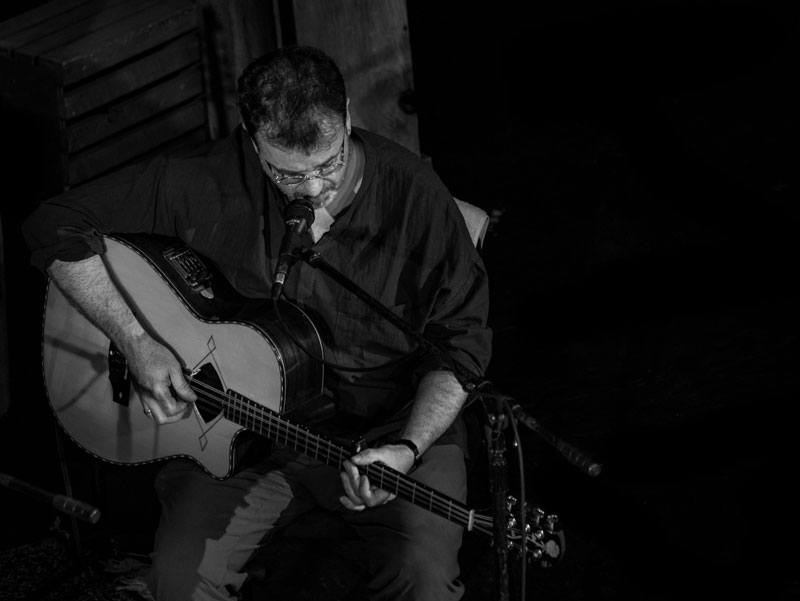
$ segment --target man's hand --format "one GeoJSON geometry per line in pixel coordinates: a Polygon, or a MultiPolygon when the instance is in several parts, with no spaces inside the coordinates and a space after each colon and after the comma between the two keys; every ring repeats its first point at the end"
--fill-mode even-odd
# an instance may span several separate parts
{"type": "Polygon", "coordinates": [[[396,495],[372,486],[365,474],[361,474],[358,468],[377,463],[385,465],[403,473],[407,473],[413,465],[415,459],[414,454],[406,445],[398,445],[391,444],[364,450],[344,462],[341,474],[342,483],[346,494],[340,497],[340,502],[348,509],[358,511],[384,504],[394,499],[396,495]]]}
{"type": "Polygon", "coordinates": [[[149,336],[145,335],[137,339],[135,343],[125,350],[128,366],[136,384],[145,413],[160,425],[175,422],[187,416],[197,398],[183,375],[181,364],[171,351],[149,336]]]}
{"type": "Polygon", "coordinates": [[[196,396],[183,376],[181,364],[170,350],[152,338],[140,323],[112,280],[100,256],[94,255],[80,261],[70,262],[55,260],[47,270],[64,294],[121,349],[137,387],[145,413],[160,425],[181,420],[191,409],[189,403],[196,401],[196,396]]]}

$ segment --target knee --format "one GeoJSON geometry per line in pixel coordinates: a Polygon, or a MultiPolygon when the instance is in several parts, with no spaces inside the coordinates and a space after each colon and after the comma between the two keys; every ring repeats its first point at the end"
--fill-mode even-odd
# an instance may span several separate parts
{"type": "Polygon", "coordinates": [[[449,599],[453,600],[458,599],[463,593],[463,587],[459,580],[459,569],[457,557],[459,546],[452,536],[448,544],[443,544],[441,537],[435,544],[423,537],[417,537],[403,541],[382,553],[380,557],[373,556],[372,577],[370,586],[372,599],[412,600],[417,601],[449,599]]]}
{"type": "Polygon", "coordinates": [[[145,580],[150,591],[156,600],[170,600],[179,601],[192,599],[193,592],[197,587],[197,581],[196,570],[194,574],[188,573],[185,562],[176,561],[177,558],[169,559],[165,554],[153,554],[152,563],[145,580]]]}
{"type": "Polygon", "coordinates": [[[196,564],[182,561],[177,557],[171,558],[167,555],[154,555],[151,567],[145,578],[146,583],[154,598],[158,601],[233,601],[236,597],[237,587],[220,585],[212,582],[198,571],[196,564]]]}

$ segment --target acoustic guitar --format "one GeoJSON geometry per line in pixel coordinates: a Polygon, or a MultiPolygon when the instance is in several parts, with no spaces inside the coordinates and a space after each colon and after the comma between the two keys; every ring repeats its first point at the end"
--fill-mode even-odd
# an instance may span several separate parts
{"type": "MultiPolygon", "coordinates": [[[[281,310],[270,300],[245,299],[232,288],[211,261],[175,239],[138,235],[105,235],[105,263],[115,283],[144,326],[175,353],[185,367],[185,376],[198,398],[189,416],[177,422],[160,426],[144,414],[142,402],[128,372],[126,360],[108,337],[65,297],[52,280],[48,284],[43,327],[43,371],[49,402],[59,424],[78,446],[98,458],[115,464],[136,465],[180,457],[193,459],[214,478],[225,479],[235,472],[240,454],[239,441],[249,435],[263,436],[339,469],[355,451],[309,429],[306,419],[322,411],[323,366],[308,355],[323,357],[322,341],[310,317],[296,305],[279,300],[281,310]]],[[[373,484],[471,531],[493,534],[493,519],[387,466],[372,464],[363,469],[373,484]]],[[[511,516],[507,530],[508,547],[547,567],[554,564],[562,555],[565,540],[556,520],[538,508],[525,508],[529,529],[525,536],[511,516]]]]}

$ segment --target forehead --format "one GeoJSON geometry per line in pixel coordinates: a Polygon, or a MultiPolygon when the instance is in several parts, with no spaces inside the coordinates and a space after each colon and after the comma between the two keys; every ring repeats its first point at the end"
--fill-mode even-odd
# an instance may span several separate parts
{"type": "Polygon", "coordinates": [[[300,173],[314,170],[327,163],[337,158],[345,136],[345,127],[338,127],[331,134],[324,137],[313,151],[308,151],[272,145],[263,136],[256,136],[259,157],[281,172],[290,173],[300,173]]]}

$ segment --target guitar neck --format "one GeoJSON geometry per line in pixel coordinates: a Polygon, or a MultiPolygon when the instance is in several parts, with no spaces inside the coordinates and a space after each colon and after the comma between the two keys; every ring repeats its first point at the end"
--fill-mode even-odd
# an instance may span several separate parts
{"type": "MultiPolygon", "coordinates": [[[[344,461],[353,455],[348,449],[302,426],[284,418],[264,406],[233,391],[222,392],[190,378],[190,383],[198,396],[198,402],[221,408],[225,418],[257,434],[264,436],[281,445],[291,448],[341,471],[344,461]]],[[[460,502],[423,484],[392,468],[379,464],[371,464],[362,469],[373,485],[461,526],[471,529],[476,526],[476,519],[480,519],[484,527],[486,518],[475,513],[460,502]]]]}

